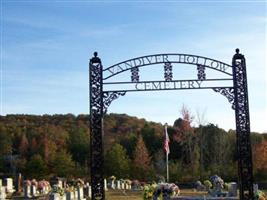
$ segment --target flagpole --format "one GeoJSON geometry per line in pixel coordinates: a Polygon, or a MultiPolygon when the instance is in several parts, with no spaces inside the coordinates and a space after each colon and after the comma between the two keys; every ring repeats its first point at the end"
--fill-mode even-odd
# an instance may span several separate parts
{"type": "MultiPolygon", "coordinates": [[[[167,184],[169,181],[169,173],[168,160],[168,156],[169,152],[167,151],[166,151],[166,164],[167,178],[167,184]]],[[[167,137],[167,123],[165,123],[165,137],[167,137]]]]}

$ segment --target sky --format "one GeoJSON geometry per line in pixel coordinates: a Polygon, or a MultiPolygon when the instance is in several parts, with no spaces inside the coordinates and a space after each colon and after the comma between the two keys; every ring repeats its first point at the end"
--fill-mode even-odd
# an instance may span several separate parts
{"type": "MultiPolygon", "coordinates": [[[[251,130],[259,132],[267,132],[267,94],[266,82],[267,78],[266,65],[266,24],[267,20],[266,7],[266,1],[141,1],[74,1],[8,0],[1,0],[1,115],[14,114],[61,114],[72,113],[76,115],[89,113],[89,94],[88,61],[93,55],[93,51],[97,51],[105,68],[125,60],[145,55],[161,53],[185,53],[209,57],[230,64],[236,48],[246,57],[248,82],[251,130]]],[[[212,123],[226,130],[235,128],[235,116],[230,104],[225,97],[211,90],[181,90],[177,91],[145,92],[129,93],[113,101],[109,108],[107,113],[123,113],[156,122],[172,124],[177,118],[181,117],[181,109],[184,104],[194,117],[194,125],[212,123]]],[[[179,79],[196,77],[194,65],[190,69],[178,64],[173,66],[175,74],[179,79]]],[[[140,71],[140,76],[145,79],[155,75],[162,76],[161,66],[156,68],[152,66],[140,71]]]]}

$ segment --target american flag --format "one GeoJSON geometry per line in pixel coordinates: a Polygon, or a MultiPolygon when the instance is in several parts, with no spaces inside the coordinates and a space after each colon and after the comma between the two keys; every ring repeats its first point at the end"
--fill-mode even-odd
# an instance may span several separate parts
{"type": "Polygon", "coordinates": [[[170,142],[167,130],[167,125],[165,125],[165,135],[164,148],[166,152],[166,154],[169,154],[170,152],[169,146],[169,142],[170,142]]]}

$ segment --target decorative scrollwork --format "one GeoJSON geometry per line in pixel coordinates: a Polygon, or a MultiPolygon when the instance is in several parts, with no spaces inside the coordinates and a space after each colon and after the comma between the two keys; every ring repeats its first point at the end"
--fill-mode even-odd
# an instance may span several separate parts
{"type": "Polygon", "coordinates": [[[197,65],[198,75],[197,73],[198,79],[199,80],[205,80],[206,78],[205,70],[205,66],[203,65],[197,65]]]}
{"type": "Polygon", "coordinates": [[[132,68],[131,69],[131,75],[132,73],[131,77],[131,81],[134,82],[139,82],[139,77],[140,79],[139,72],[139,68],[138,67],[134,67],[132,68]]]}
{"type": "Polygon", "coordinates": [[[213,88],[214,91],[219,93],[226,97],[228,100],[232,105],[232,109],[236,110],[235,109],[235,103],[234,99],[235,101],[234,94],[234,89],[232,88],[213,88]]]}
{"type": "Polygon", "coordinates": [[[254,195],[253,194],[253,181],[252,158],[252,153],[250,139],[250,124],[249,113],[248,96],[247,83],[246,68],[246,64],[244,55],[240,54],[238,49],[236,49],[236,53],[233,57],[232,63],[233,69],[233,73],[235,100],[236,125],[237,142],[238,158],[239,156],[238,163],[238,170],[240,181],[240,199],[244,200],[248,200],[253,199],[254,195]]]}
{"type": "Polygon", "coordinates": [[[92,199],[96,199],[103,200],[105,199],[104,188],[104,180],[102,171],[103,165],[103,160],[102,137],[102,125],[103,109],[103,105],[102,92],[103,94],[102,85],[102,66],[100,58],[97,57],[97,53],[95,52],[93,57],[90,61],[90,125],[91,159],[91,171],[92,193],[92,199]]]}
{"type": "Polygon", "coordinates": [[[114,100],[118,98],[120,97],[118,96],[123,96],[127,93],[125,92],[104,92],[103,95],[103,111],[104,115],[106,113],[109,106],[112,102],[114,100]]]}
{"type": "Polygon", "coordinates": [[[170,62],[166,62],[164,66],[164,75],[165,81],[172,81],[173,75],[172,68],[172,64],[170,62]]]}

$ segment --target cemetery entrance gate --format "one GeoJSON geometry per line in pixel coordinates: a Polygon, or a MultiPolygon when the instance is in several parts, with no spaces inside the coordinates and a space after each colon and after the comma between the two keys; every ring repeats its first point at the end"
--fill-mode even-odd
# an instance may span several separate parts
{"type": "Polygon", "coordinates": [[[103,130],[103,117],[112,101],[124,95],[128,92],[141,91],[180,90],[189,89],[210,89],[226,97],[235,111],[236,127],[236,143],[238,154],[238,169],[240,200],[253,199],[253,185],[252,162],[252,157],[250,137],[250,126],[246,66],[245,56],[239,53],[239,49],[236,49],[236,52],[232,59],[232,64],[230,65],[220,61],[205,57],[195,55],[183,54],[159,54],[144,56],[127,60],[103,69],[101,59],[97,56],[97,52],[94,53],[94,57],[89,61],[90,95],[90,120],[91,154],[91,170],[92,200],[105,200],[103,172],[103,148],[102,144],[103,130]],[[164,71],[162,80],[144,81],[139,77],[140,68],[161,63],[164,71]],[[173,77],[173,65],[177,63],[192,65],[196,66],[196,72],[195,79],[185,80],[178,80],[173,77]],[[206,77],[206,69],[215,70],[226,76],[222,78],[210,78],[206,77]],[[130,73],[129,81],[114,81],[115,76],[126,72],[130,73]]]}

